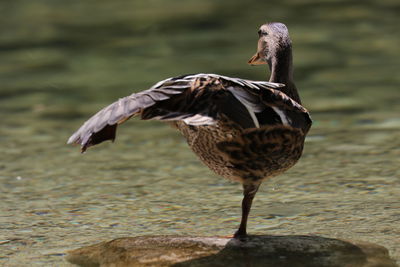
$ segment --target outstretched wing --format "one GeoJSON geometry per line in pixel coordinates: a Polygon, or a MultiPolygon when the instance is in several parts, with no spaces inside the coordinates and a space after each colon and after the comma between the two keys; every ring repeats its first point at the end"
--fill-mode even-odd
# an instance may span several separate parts
{"type": "Polygon", "coordinates": [[[141,115],[142,119],[154,119],[168,121],[181,120],[190,125],[207,125],[215,123],[217,111],[215,109],[217,105],[210,105],[209,99],[211,101],[215,95],[219,96],[215,101],[220,103],[221,109],[231,109],[231,112],[223,112],[231,114],[234,119],[241,121],[249,121],[240,117],[251,115],[240,111],[244,106],[248,110],[255,110],[260,109],[260,103],[257,96],[260,90],[264,90],[274,91],[273,88],[277,88],[284,85],[269,82],[253,81],[222,76],[214,74],[197,74],[176,77],[167,79],[159,82],[149,89],[120,99],[112,104],[102,109],[87,121],[69,138],[68,143],[72,143],[81,144],[82,153],[89,147],[107,140],[114,140],[117,126],[133,116],[141,115]],[[237,108],[232,108],[232,102],[229,106],[229,98],[240,102],[237,108]],[[205,88],[212,88],[209,90],[202,90],[205,88]],[[223,88],[227,90],[218,90],[223,88]]]}

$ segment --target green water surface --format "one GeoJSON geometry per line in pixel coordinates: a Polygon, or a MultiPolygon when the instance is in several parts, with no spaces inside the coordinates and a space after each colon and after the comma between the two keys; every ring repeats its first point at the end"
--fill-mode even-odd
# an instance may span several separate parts
{"type": "Polygon", "coordinates": [[[250,1],[108,0],[34,0],[0,1],[0,152],[0,266],[66,266],[63,256],[67,250],[117,237],[156,234],[202,235],[209,236],[232,234],[237,227],[240,217],[241,186],[218,177],[199,162],[178,132],[163,123],[131,120],[119,128],[117,142],[101,144],[81,156],[78,147],[66,146],[66,140],[84,121],[101,108],[119,98],[147,88],[161,79],[187,73],[205,72],[265,81],[268,76],[265,66],[250,67],[246,63],[256,50],[258,26],[267,21],[280,21],[288,26],[293,42],[296,83],[304,104],[311,112],[314,123],[307,140],[303,157],[296,166],[284,174],[264,183],[256,197],[249,221],[250,234],[315,235],[336,238],[364,240],[386,246],[394,259],[400,260],[400,74],[400,45],[399,24],[400,4],[398,0],[362,1],[329,0],[325,1],[298,0],[250,1]]]}

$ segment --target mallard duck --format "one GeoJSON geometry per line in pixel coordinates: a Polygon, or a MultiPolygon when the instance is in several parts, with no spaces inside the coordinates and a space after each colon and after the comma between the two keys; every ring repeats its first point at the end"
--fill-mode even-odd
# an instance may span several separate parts
{"type": "Polygon", "coordinates": [[[101,110],[87,121],[69,138],[68,143],[80,144],[82,153],[89,147],[105,141],[115,139],[117,126],[134,116],[139,116],[144,120],[158,120],[167,122],[177,128],[187,140],[190,147],[204,164],[220,176],[242,183],[243,187],[242,216],[240,225],[233,237],[240,238],[247,236],[246,226],[253,199],[262,181],[277,175],[292,167],[298,160],[302,153],[305,137],[311,125],[311,121],[308,111],[302,106],[296,87],[293,81],[291,42],[286,25],[280,23],[268,23],[261,26],[258,32],[259,37],[257,53],[247,62],[252,65],[268,64],[271,72],[269,82],[233,78],[215,74],[193,74],[170,78],[159,82],[147,90],[122,98],[101,110]]]}

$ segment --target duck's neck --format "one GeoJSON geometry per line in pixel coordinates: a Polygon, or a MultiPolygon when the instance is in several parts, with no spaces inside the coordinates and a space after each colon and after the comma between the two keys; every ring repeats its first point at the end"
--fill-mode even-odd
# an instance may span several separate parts
{"type": "Polygon", "coordinates": [[[285,49],[276,53],[276,56],[269,61],[268,62],[271,73],[269,81],[272,82],[285,84],[286,86],[278,89],[283,92],[301,105],[301,101],[296,87],[293,80],[293,63],[291,47],[290,46],[285,49]]]}

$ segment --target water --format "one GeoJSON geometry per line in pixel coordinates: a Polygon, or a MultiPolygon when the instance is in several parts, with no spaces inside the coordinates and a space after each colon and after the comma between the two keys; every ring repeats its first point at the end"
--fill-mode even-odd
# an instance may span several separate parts
{"type": "Polygon", "coordinates": [[[161,79],[185,73],[207,72],[259,80],[267,77],[265,67],[250,67],[245,63],[255,52],[258,26],[266,21],[282,21],[288,25],[294,45],[295,79],[305,106],[311,111],[314,121],[302,158],[298,164],[285,174],[264,183],[256,198],[249,222],[249,232],[253,234],[313,234],[329,237],[370,241],[387,247],[392,257],[400,261],[400,215],[399,211],[400,181],[399,161],[400,157],[399,53],[400,39],[398,32],[400,6],[398,1],[324,1],[268,1],[267,5],[254,1],[199,1],[110,1],[20,1],[1,1],[0,72],[0,110],[1,114],[0,143],[0,209],[0,264],[9,266],[66,264],[62,258],[66,250],[118,237],[152,234],[229,235],[237,228],[240,215],[241,187],[215,175],[200,163],[188,148],[181,136],[166,125],[155,122],[130,121],[119,128],[117,142],[101,144],[81,156],[77,148],[65,145],[67,138],[94,112],[118,98],[147,88],[161,79]]]}

